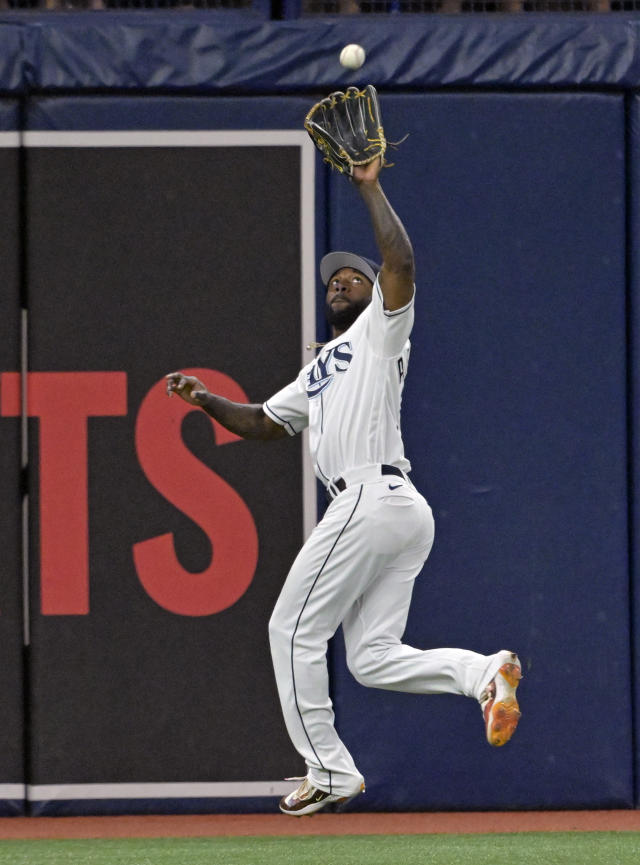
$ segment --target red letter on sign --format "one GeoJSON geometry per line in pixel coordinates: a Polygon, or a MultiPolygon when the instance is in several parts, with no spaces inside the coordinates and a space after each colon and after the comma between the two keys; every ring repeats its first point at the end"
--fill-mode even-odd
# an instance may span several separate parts
{"type": "MultiPolygon", "coordinates": [[[[195,457],[185,446],[181,434],[182,421],[188,412],[197,410],[178,398],[169,399],[166,394],[166,385],[163,379],[153,387],[142,402],[136,422],[136,447],[140,464],[148,479],[164,497],[192,519],[209,537],[214,551],[210,565],[201,573],[190,573],[181,566],[175,553],[172,534],[168,533],[134,545],[134,559],[139,579],[150,596],[163,608],[180,615],[199,616],[214,614],[231,606],[244,594],[253,579],[258,557],[258,538],[254,520],[245,502],[234,489],[195,457]]],[[[186,372],[203,380],[211,390],[236,402],[249,402],[244,392],[234,380],[219,372],[207,369],[191,369],[186,372]]],[[[239,439],[212,419],[216,443],[220,445],[239,439]]]]}
{"type": "MultiPolygon", "coordinates": [[[[41,608],[44,615],[80,615],[89,613],[87,423],[88,416],[114,416],[126,414],[126,372],[33,372],[27,374],[27,410],[29,417],[39,417],[40,539],[41,573],[41,608]]],[[[1,377],[1,414],[8,416],[20,415],[20,374],[4,372],[1,377]]]]}

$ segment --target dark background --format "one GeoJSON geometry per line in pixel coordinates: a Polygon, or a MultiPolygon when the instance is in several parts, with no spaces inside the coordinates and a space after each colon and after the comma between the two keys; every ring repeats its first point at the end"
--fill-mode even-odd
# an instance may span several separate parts
{"type": "MultiPolygon", "coordinates": [[[[0,783],[20,784],[24,779],[23,756],[23,678],[22,655],[23,636],[22,613],[21,502],[20,467],[20,420],[0,421],[0,598],[0,650],[3,660],[0,664],[0,691],[4,707],[4,720],[0,727],[0,783]]],[[[0,370],[17,372],[20,368],[20,268],[19,151],[14,148],[0,148],[0,223],[3,227],[0,236],[0,370]]],[[[16,129],[17,107],[15,102],[1,101],[0,106],[0,130],[16,129]]],[[[6,809],[10,814],[16,806],[8,800],[0,804],[0,813],[6,809]]]]}
{"type": "Polygon", "coordinates": [[[162,497],[142,474],[134,448],[135,416],[150,387],[172,370],[204,365],[232,376],[257,403],[296,376],[300,362],[299,295],[284,303],[282,287],[300,285],[299,148],[213,148],[32,149],[28,155],[31,344],[30,367],[39,370],[125,370],[128,377],[128,416],[89,419],[90,614],[86,616],[39,616],[37,472],[32,475],[33,643],[32,653],[33,783],[109,781],[264,780],[280,778],[285,767],[299,768],[281,721],[270,664],[266,623],[281,584],[302,539],[300,440],[289,439],[270,445],[239,441],[216,447],[209,419],[194,410],[183,422],[183,438],[194,454],[233,487],[249,506],[259,530],[259,565],[248,591],[236,604],[212,617],[181,617],[158,607],[142,588],[133,565],[132,545],[167,532],[174,532],[178,558],[185,569],[196,572],[208,567],[212,547],[204,532],[162,497]],[[260,736],[256,735],[256,706],[260,706],[260,736]]]}

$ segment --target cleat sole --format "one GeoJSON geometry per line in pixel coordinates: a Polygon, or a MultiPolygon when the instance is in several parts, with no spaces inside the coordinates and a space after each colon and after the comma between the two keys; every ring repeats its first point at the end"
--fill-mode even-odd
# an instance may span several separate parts
{"type": "Polygon", "coordinates": [[[517,701],[513,699],[494,704],[490,711],[491,717],[491,723],[488,738],[489,744],[496,747],[500,747],[507,743],[513,735],[517,727],[521,714],[517,701]]]}
{"type": "MultiPolygon", "coordinates": [[[[487,740],[489,744],[495,747],[500,747],[506,744],[512,737],[517,727],[521,714],[515,693],[522,676],[521,666],[517,663],[507,662],[500,667],[492,683],[490,683],[489,697],[484,710],[487,740]]],[[[517,662],[517,657],[512,653],[512,658],[517,662]]]]}

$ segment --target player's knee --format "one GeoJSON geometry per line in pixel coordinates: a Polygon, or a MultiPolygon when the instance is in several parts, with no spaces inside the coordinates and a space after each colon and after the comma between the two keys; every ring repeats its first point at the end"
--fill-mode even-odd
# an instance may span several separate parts
{"type": "Polygon", "coordinates": [[[399,643],[394,640],[385,640],[360,646],[355,650],[348,651],[346,662],[349,670],[358,683],[366,687],[383,688],[388,687],[388,681],[394,655],[399,643]]]}
{"type": "Polygon", "coordinates": [[[372,665],[370,659],[366,659],[363,654],[352,653],[347,655],[346,663],[349,670],[354,679],[360,684],[366,687],[375,687],[375,665],[372,665]]]}

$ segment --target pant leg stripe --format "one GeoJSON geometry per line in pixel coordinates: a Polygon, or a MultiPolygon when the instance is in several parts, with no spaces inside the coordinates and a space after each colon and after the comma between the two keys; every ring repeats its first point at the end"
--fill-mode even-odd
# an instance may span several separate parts
{"type": "MultiPolygon", "coordinates": [[[[340,531],[319,570],[311,586],[300,611],[291,639],[291,667],[294,698],[297,711],[305,734],[311,748],[320,766],[323,770],[327,771],[321,761],[314,747],[303,720],[302,713],[298,704],[295,673],[294,662],[294,646],[295,638],[301,619],[310,597],[338,542],[351,521],[359,504],[362,495],[363,487],[361,484],[358,497],[351,513],[349,517],[340,531]]],[[[329,769],[331,788],[331,774],[329,769]]]]}

